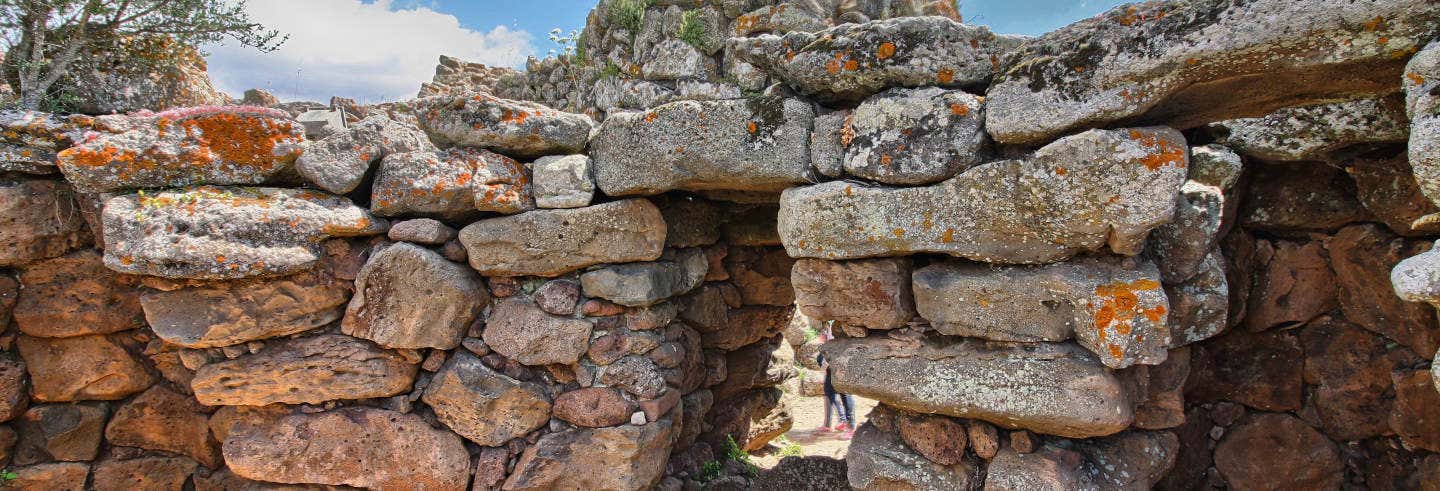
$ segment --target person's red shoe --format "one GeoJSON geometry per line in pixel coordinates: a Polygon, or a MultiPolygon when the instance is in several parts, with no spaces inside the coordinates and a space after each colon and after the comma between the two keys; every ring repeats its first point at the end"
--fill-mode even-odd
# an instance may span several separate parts
{"type": "Polygon", "coordinates": [[[827,426],[821,426],[816,428],[813,432],[816,433],[828,433],[836,430],[832,428],[827,426]]]}
{"type": "Polygon", "coordinates": [[[845,440],[850,440],[853,438],[854,434],[854,430],[847,430],[841,435],[840,439],[845,440]]]}
{"type": "Polygon", "coordinates": [[[833,429],[838,432],[844,431],[848,431],[853,432],[847,423],[841,423],[833,429]]]}

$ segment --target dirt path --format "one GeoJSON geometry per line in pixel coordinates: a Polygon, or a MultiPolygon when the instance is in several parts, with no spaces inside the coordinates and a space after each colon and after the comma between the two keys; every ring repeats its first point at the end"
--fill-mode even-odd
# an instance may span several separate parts
{"type": "MultiPolygon", "coordinates": [[[[793,428],[784,436],[790,441],[799,445],[804,456],[822,456],[843,459],[848,451],[850,441],[841,438],[841,434],[837,432],[820,433],[815,431],[824,421],[824,397],[805,397],[792,393],[786,393],[784,399],[791,409],[794,420],[793,428]]],[[[753,461],[762,468],[771,468],[776,465],[782,457],[779,448],[772,448],[767,454],[754,456],[753,461]]],[[[854,411],[859,422],[863,423],[871,410],[877,405],[877,401],[856,397],[854,411]]],[[[772,443],[772,447],[783,447],[778,439],[772,443]]]]}

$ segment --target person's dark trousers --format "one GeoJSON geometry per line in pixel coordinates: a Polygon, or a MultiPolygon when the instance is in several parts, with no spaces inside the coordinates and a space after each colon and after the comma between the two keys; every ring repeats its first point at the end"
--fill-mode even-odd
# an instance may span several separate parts
{"type": "Polygon", "coordinates": [[[836,391],[832,383],[829,370],[827,368],[824,383],[824,389],[825,395],[831,406],[834,407],[839,417],[839,421],[854,428],[855,423],[853,412],[853,397],[848,394],[841,394],[836,391]]]}

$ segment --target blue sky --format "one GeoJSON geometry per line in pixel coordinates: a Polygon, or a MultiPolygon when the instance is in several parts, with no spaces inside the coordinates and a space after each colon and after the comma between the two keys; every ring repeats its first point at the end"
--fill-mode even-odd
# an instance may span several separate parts
{"type": "MultiPolygon", "coordinates": [[[[325,101],[333,94],[371,102],[411,98],[421,83],[430,79],[440,53],[492,65],[522,67],[527,56],[544,56],[554,45],[547,37],[552,28],[579,29],[598,0],[248,0],[248,7],[253,19],[290,35],[290,39],[278,52],[262,53],[237,45],[206,46],[211,76],[219,88],[236,96],[248,88],[265,88],[285,100],[325,101]]],[[[1037,35],[1124,3],[1118,0],[963,0],[962,9],[966,22],[987,25],[999,33],[1037,35]]]]}

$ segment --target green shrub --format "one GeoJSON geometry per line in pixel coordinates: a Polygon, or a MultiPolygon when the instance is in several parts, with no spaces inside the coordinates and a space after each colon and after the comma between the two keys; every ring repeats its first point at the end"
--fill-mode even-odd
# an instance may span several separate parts
{"type": "Polygon", "coordinates": [[[607,11],[608,19],[612,25],[618,26],[628,30],[633,33],[637,32],[642,25],[646,10],[653,0],[614,0],[607,11]]]}
{"type": "Polygon", "coordinates": [[[691,10],[683,13],[677,36],[681,40],[694,47],[698,50],[704,50],[703,46],[703,40],[705,33],[705,28],[700,19],[699,11],[691,10]]]}

